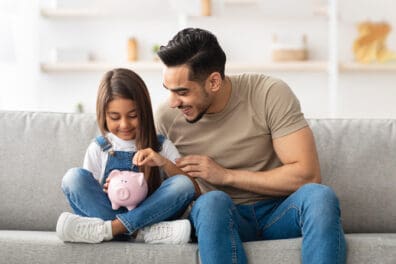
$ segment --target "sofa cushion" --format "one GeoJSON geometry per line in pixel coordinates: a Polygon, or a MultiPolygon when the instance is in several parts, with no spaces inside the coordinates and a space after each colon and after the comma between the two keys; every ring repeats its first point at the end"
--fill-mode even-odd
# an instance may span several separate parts
{"type": "Polygon", "coordinates": [[[159,245],[128,242],[106,242],[98,244],[70,243],[65,243],[59,240],[54,232],[32,231],[14,231],[0,230],[0,254],[1,258],[6,257],[8,264],[32,263],[49,264],[57,263],[68,264],[85,263],[83,264],[112,263],[116,264],[147,263],[169,264],[180,263],[194,264],[198,263],[197,245],[193,244],[180,245],[176,246],[172,245],[159,245]]]}
{"type": "MultiPolygon", "coordinates": [[[[127,264],[138,263],[153,263],[192,264],[199,263],[197,244],[189,244],[177,246],[169,245],[157,245],[128,242],[106,242],[98,244],[63,243],[56,236],[54,232],[26,231],[14,231],[0,230],[0,256],[7,260],[7,264],[33,263],[48,264],[54,263],[75,264],[82,263],[86,264],[107,263],[127,264]]],[[[396,234],[350,234],[346,236],[348,248],[347,259],[347,264],[370,264],[374,263],[389,264],[396,264],[396,234]]],[[[301,247],[301,238],[294,239],[248,242],[244,245],[250,264],[300,263],[301,247]]]]}

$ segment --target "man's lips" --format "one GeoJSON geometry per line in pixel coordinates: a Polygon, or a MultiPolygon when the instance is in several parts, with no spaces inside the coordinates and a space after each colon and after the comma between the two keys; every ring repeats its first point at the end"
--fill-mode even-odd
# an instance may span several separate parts
{"type": "Polygon", "coordinates": [[[181,110],[183,114],[188,116],[189,114],[190,116],[191,112],[192,108],[190,107],[180,107],[179,109],[181,110]]]}

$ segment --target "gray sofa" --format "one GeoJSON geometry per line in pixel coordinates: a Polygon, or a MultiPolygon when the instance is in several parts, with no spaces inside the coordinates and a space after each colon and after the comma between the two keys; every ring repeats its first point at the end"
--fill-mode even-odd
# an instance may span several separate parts
{"type": "MultiPolygon", "coordinates": [[[[197,244],[177,245],[152,245],[128,242],[108,242],[93,245],[87,244],[63,243],[56,236],[54,230],[59,213],[70,210],[60,189],[61,178],[69,167],[81,166],[84,153],[89,142],[98,132],[95,121],[95,116],[91,114],[74,114],[0,111],[0,263],[132,263],[199,263],[197,244]]],[[[323,182],[334,188],[340,199],[344,228],[347,234],[348,252],[347,257],[348,263],[396,263],[396,161],[396,120],[371,120],[319,119],[309,121],[314,132],[321,163],[323,182]]],[[[250,263],[300,263],[301,238],[280,240],[244,243],[250,263]]]]}

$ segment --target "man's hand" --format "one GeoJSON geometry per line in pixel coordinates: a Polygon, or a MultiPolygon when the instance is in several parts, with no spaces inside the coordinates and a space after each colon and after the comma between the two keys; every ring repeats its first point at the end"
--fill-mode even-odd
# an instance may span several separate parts
{"type": "Polygon", "coordinates": [[[183,157],[176,160],[176,166],[181,169],[190,176],[194,178],[201,178],[206,181],[212,184],[219,185],[225,185],[229,176],[228,170],[224,168],[211,159],[210,157],[198,155],[190,155],[183,157]]]}

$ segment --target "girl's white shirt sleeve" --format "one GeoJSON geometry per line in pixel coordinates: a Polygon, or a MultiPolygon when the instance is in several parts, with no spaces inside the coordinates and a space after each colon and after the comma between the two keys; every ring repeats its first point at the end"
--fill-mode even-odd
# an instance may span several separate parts
{"type": "Polygon", "coordinates": [[[103,173],[104,167],[105,164],[102,164],[106,161],[105,154],[101,149],[99,145],[95,142],[93,142],[88,146],[84,159],[83,168],[89,171],[93,174],[94,178],[99,181],[103,173]]]}
{"type": "Polygon", "coordinates": [[[172,162],[174,163],[177,161],[175,160],[181,157],[181,156],[179,152],[175,146],[169,139],[165,139],[164,143],[163,144],[162,149],[160,153],[162,156],[168,159],[172,162]]]}

